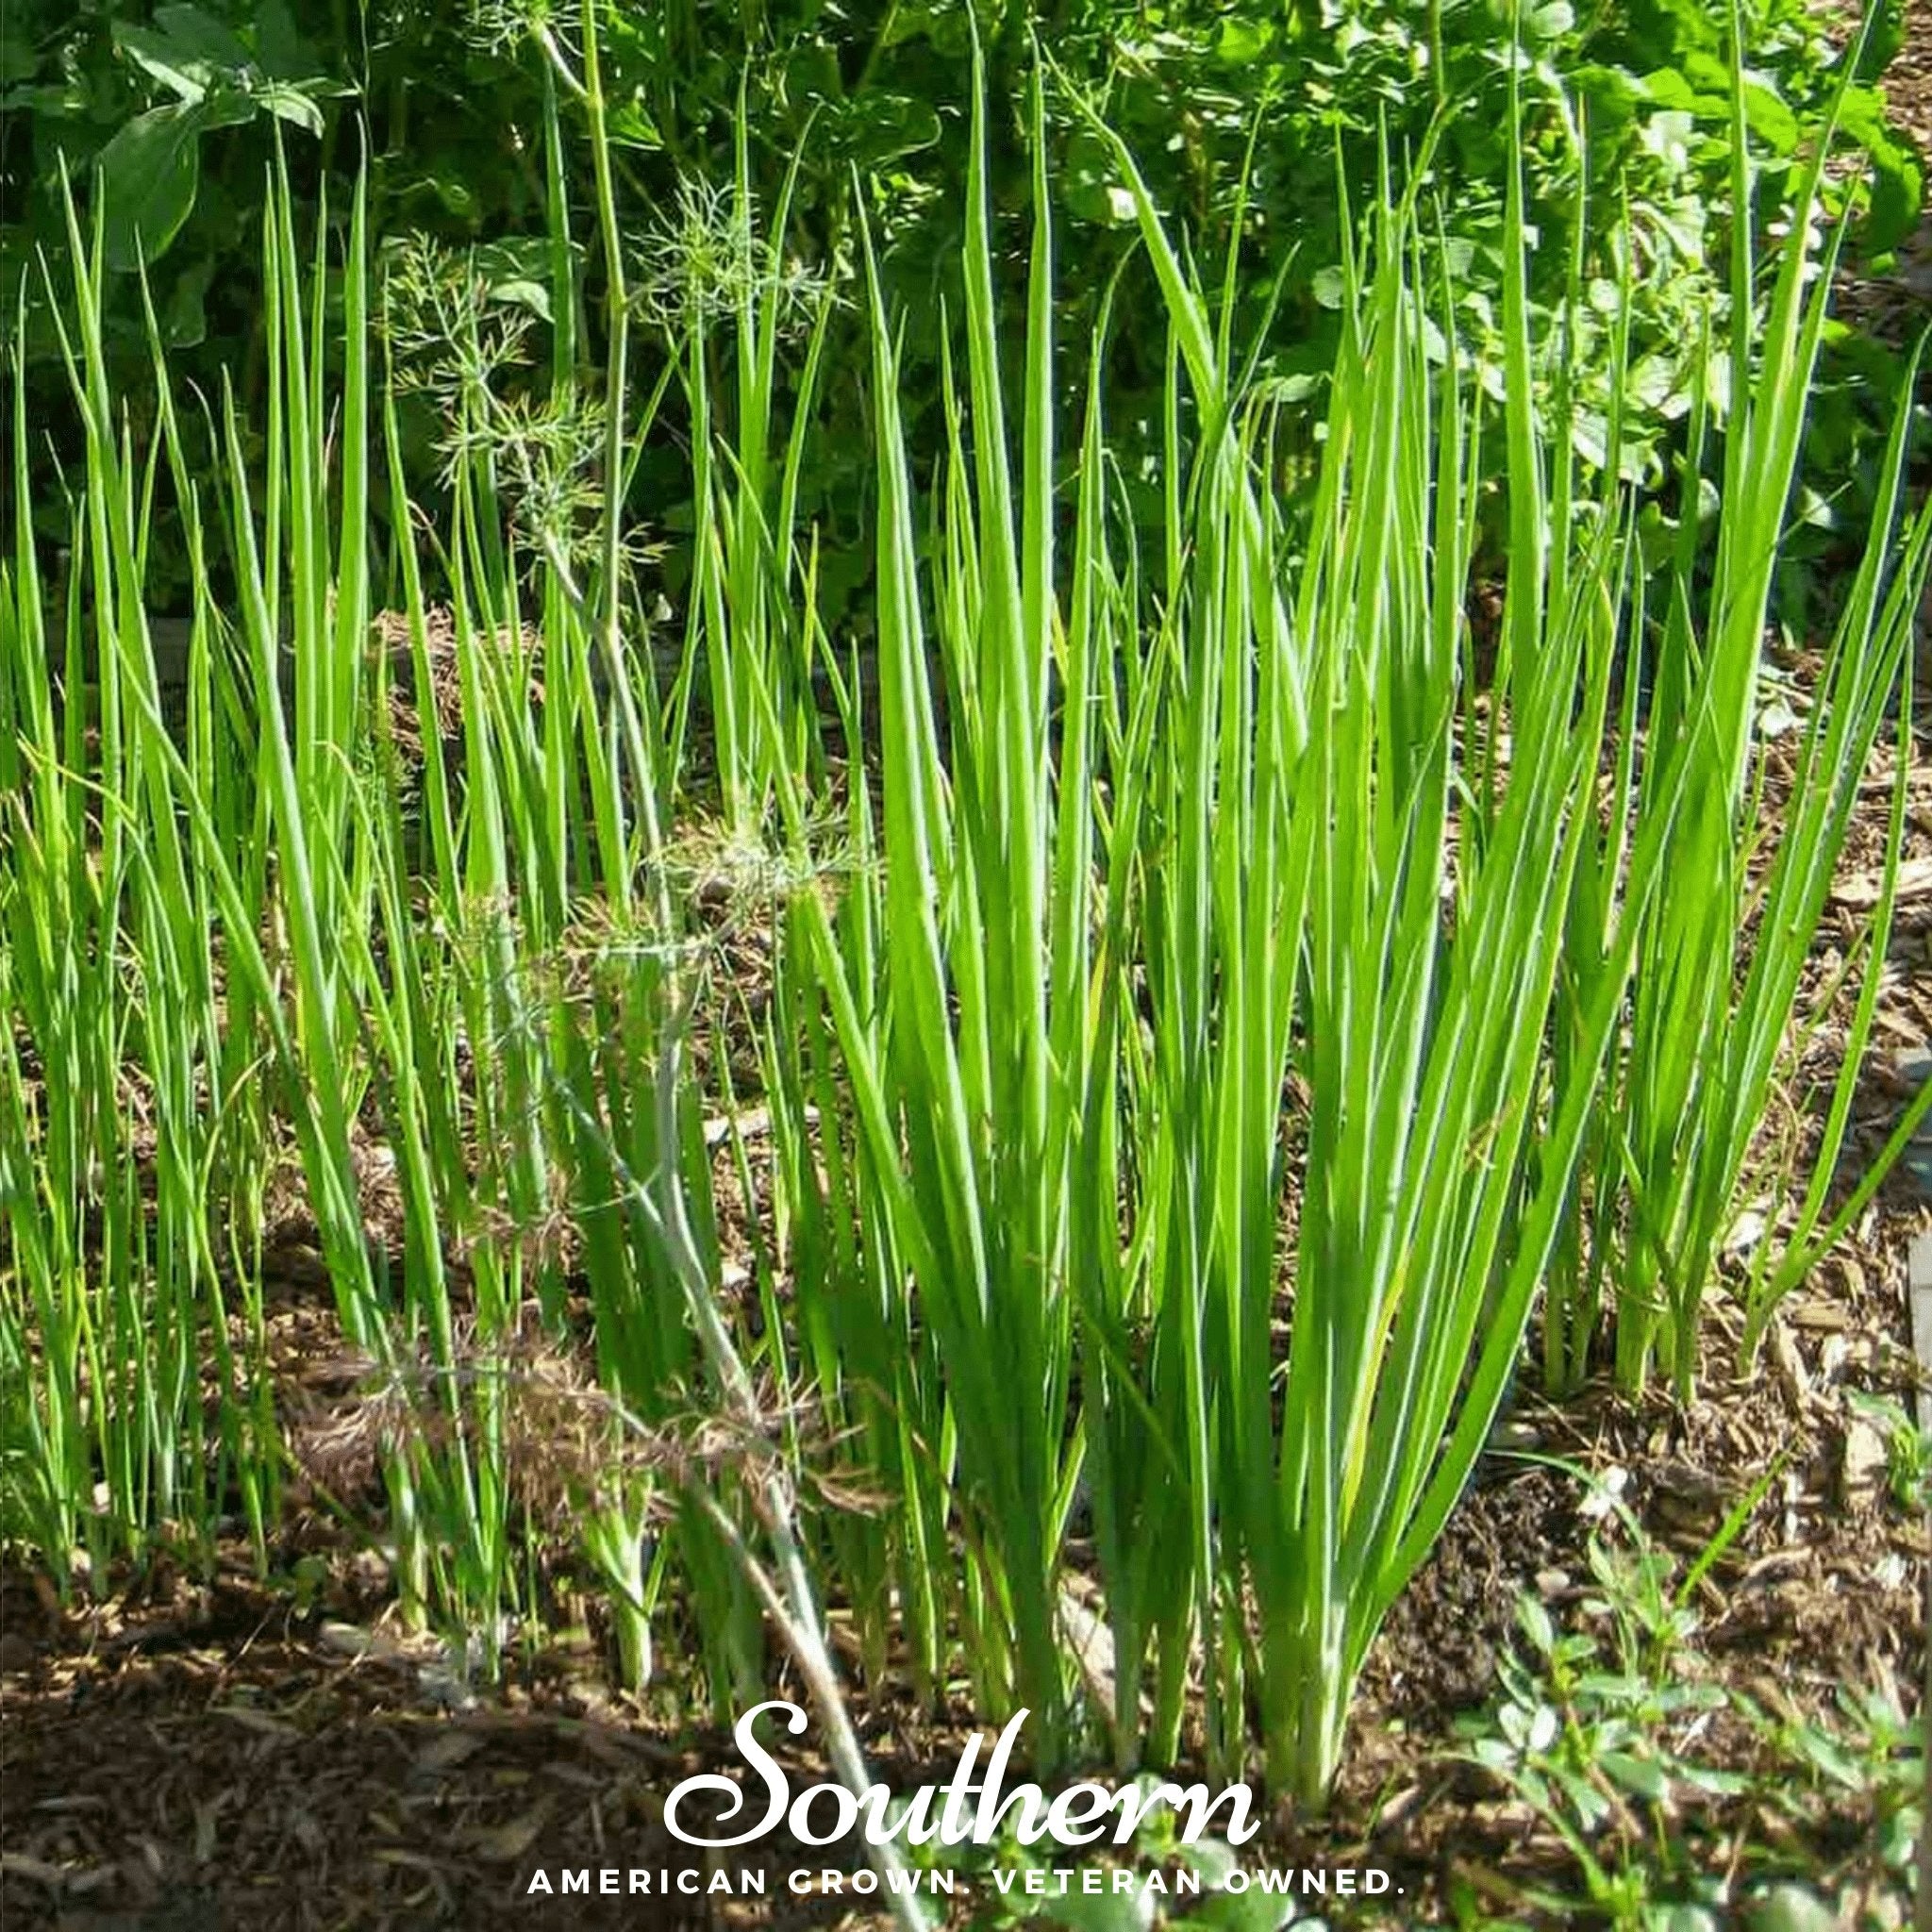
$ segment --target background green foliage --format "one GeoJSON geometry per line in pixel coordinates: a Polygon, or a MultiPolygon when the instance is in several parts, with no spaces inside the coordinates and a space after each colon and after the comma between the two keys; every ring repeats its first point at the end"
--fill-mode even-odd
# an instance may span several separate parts
{"type": "MultiPolygon", "coordinates": [[[[607,21],[605,60],[626,231],[642,238],[678,227],[681,191],[730,182],[734,117],[743,87],[759,206],[803,154],[786,251],[841,281],[854,272],[853,184],[864,194],[891,302],[906,320],[905,406],[914,451],[938,449],[944,271],[959,242],[972,10],[989,54],[994,205],[1017,210],[1027,191],[1018,120],[1032,36],[1127,138],[1159,203],[1212,264],[1242,223],[1241,334],[1266,343],[1260,369],[1312,426],[1335,343],[1346,233],[1337,172],[1357,211],[1374,200],[1382,142],[1399,170],[1427,148],[1441,239],[1459,289],[1456,334],[1498,391],[1500,244],[1509,61],[1523,68],[1539,378],[1547,388],[1560,363],[1578,387],[1578,454],[1604,463],[1617,252],[1633,255],[1640,295],[1620,468],[1653,482],[1718,326],[1731,165],[1725,12],[1703,0],[1524,0],[1512,57],[1512,0],[650,0],[607,21]],[[1553,319],[1574,271],[1586,300],[1567,335],[1553,319]]],[[[111,271],[109,320],[131,368],[146,360],[136,266],[145,253],[164,338],[210,394],[227,378],[249,407],[260,367],[258,230],[269,157],[281,137],[299,183],[319,184],[341,209],[367,138],[373,233],[484,250],[478,268],[496,297],[547,314],[542,275],[544,63],[532,34],[573,42],[573,0],[14,0],[0,26],[0,289],[26,288],[25,353],[39,362],[57,352],[36,256],[64,286],[60,164],[99,196],[111,271]]],[[[1108,373],[1129,490],[1155,521],[1164,346],[1123,185],[1092,131],[1057,89],[1048,102],[1068,326],[1084,328],[1115,270],[1125,268],[1108,373]]],[[[1743,0],[1748,111],[1769,208],[1838,81],[1837,51],[1805,0],[1743,0]]],[[[862,358],[832,352],[820,402],[826,425],[803,485],[802,509],[822,524],[827,608],[839,611],[857,580],[868,509],[862,358]]],[[[1888,0],[1843,115],[1844,138],[1864,152],[1857,245],[1880,260],[1912,226],[1923,194],[1922,160],[1888,124],[1875,80],[1900,42],[1900,0],[1888,0]]],[[[1827,370],[1809,514],[1812,554],[1832,542],[1834,490],[1858,502],[1878,439],[1859,397],[1891,373],[1882,351],[1853,344],[1837,406],[1827,370]]],[[[679,593],[690,509],[676,449],[661,445],[641,467],[634,510],[662,535],[667,590],[679,593]]],[[[426,403],[411,422],[411,447],[426,475],[437,429],[426,403]]]]}

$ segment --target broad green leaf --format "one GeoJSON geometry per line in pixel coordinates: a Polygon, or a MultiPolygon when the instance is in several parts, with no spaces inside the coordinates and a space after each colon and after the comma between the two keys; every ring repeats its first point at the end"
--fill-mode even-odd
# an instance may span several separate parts
{"type": "Polygon", "coordinates": [[[1622,1751],[1606,1751],[1599,1754],[1597,1760],[1604,1772],[1624,1790],[1657,1803],[1667,1802],[1671,1791],[1671,1780],[1668,1774],[1655,1759],[1622,1751]]]}
{"type": "Polygon", "coordinates": [[[1771,1887],[1747,1906],[1745,1917],[1753,1932],[1829,1932],[1841,1923],[1836,1909],[1809,1889],[1789,1881],[1771,1887]]]}
{"type": "MultiPolygon", "coordinates": [[[[1073,1889],[1079,1882],[1076,1874],[1065,1895],[1057,1890],[1047,1893],[1040,1915],[1046,1923],[1069,1928],[1069,1932],[1148,1932],[1155,1923],[1157,1899],[1139,1883],[1130,1891],[1117,1892],[1110,1890],[1089,1893],[1073,1889]]],[[[1110,1883],[1112,1873],[1102,1868],[1098,1875],[1110,1883]]]]}
{"type": "Polygon", "coordinates": [[[166,4],[156,8],[154,19],[168,43],[186,57],[217,67],[239,69],[248,66],[252,58],[249,48],[227,25],[193,4],[166,4]]]}
{"type": "Polygon", "coordinates": [[[844,112],[845,150],[859,166],[874,166],[937,144],[942,133],[939,115],[928,102],[905,95],[874,92],[844,112]]]}
{"type": "Polygon", "coordinates": [[[212,81],[215,64],[163,34],[131,25],[118,23],[114,29],[116,43],[149,75],[176,95],[178,101],[192,106],[201,101],[212,81]]]}
{"type": "Polygon", "coordinates": [[[547,323],[551,320],[548,242],[540,237],[515,237],[477,246],[469,258],[491,300],[524,307],[547,323]]]}
{"type": "Polygon", "coordinates": [[[256,59],[263,74],[274,79],[299,81],[318,74],[322,63],[310,42],[301,33],[287,0],[258,0],[254,12],[253,39],[256,59]]]}
{"type": "Polygon", "coordinates": [[[1185,1927],[1215,1928],[1215,1932],[1276,1932],[1297,1921],[1299,1907],[1294,1895],[1251,1887],[1243,1891],[1219,1890],[1206,1896],[1191,1909],[1187,1917],[1174,1923],[1174,1932],[1185,1932],[1185,1927]]]}
{"type": "Polygon", "coordinates": [[[171,346],[191,347],[205,340],[207,323],[204,301],[215,271],[215,259],[208,256],[176,275],[159,318],[164,338],[171,346]]]}
{"type": "Polygon", "coordinates": [[[310,93],[290,83],[275,81],[267,83],[255,90],[254,98],[277,119],[298,127],[319,139],[324,132],[324,120],[321,108],[310,93]]]}
{"type": "Polygon", "coordinates": [[[166,251],[192,209],[198,184],[199,140],[206,120],[195,106],[180,105],[149,110],[129,121],[118,131],[99,157],[98,189],[105,206],[105,250],[108,267],[124,271],[158,260],[166,251]]]}
{"type": "Polygon", "coordinates": [[[10,18],[0,22],[0,88],[11,88],[16,84],[30,80],[38,70],[39,55],[35,41],[10,18]]]}

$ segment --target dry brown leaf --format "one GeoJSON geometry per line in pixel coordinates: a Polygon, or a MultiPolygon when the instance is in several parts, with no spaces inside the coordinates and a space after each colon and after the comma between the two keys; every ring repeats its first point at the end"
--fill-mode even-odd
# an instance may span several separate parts
{"type": "Polygon", "coordinates": [[[490,1862],[514,1862],[525,1855],[549,1819],[556,1803],[555,1794],[545,1794],[519,1817],[504,1824],[482,1832],[470,1840],[468,1847],[478,1857],[490,1862]]]}
{"type": "Polygon", "coordinates": [[[476,1731],[453,1729],[444,1732],[416,1756],[414,1767],[418,1773],[438,1774],[459,1766],[483,1748],[485,1739],[476,1731]]]}

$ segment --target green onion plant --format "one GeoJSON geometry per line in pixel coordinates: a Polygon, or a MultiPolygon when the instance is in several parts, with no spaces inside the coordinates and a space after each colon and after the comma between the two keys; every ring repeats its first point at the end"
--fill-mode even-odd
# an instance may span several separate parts
{"type": "MultiPolygon", "coordinates": [[[[1110,450],[1107,300],[1088,339],[1055,341],[1043,65],[1026,104],[1034,141],[1023,328],[1003,331],[984,97],[975,95],[942,444],[919,475],[900,415],[897,324],[866,253],[875,497],[874,644],[826,635],[797,505],[811,462],[827,298],[776,264],[790,190],[756,238],[741,136],[720,304],[679,312],[654,370],[616,210],[596,8],[577,44],[539,38],[547,78],[551,362],[530,399],[497,381],[478,304],[452,305],[444,501],[410,497],[397,401],[402,291],[373,275],[360,194],[301,249],[278,163],[263,234],[267,416],[258,443],[225,392],[191,408],[158,345],[151,399],[110,391],[101,345],[100,245],[75,225],[73,287],[56,292],[81,452],[70,500],[27,506],[29,394],[12,371],[10,459],[21,507],[0,559],[0,1536],[32,1546],[65,1589],[165,1545],[210,1561],[238,1528],[275,1563],[291,1485],[299,1479],[386,1548],[411,1616],[436,1623],[483,1674],[541,1640],[560,1576],[590,1581],[608,1606],[617,1672],[641,1689],[680,1647],[720,1715],[761,1691],[769,1630],[791,1648],[858,1778],[824,1616],[848,1624],[861,1677],[939,1703],[962,1673],[984,1720],[1031,1711],[1042,1767],[1105,1751],[1122,1771],[1196,1757],[1317,1805],[1339,1764],[1354,1689],[1378,1626],[1441,1539],[1506,1399],[1540,1312],[1546,1375],[1580,1381],[1612,1323],[1620,1374],[1689,1389],[1702,1301],[1741,1196],[1861,781],[1905,678],[1932,526],[1905,513],[1903,426],[1893,438],[1872,540],[1787,770],[1757,742],[1764,621],[1836,243],[1811,247],[1809,172],[1759,338],[1740,220],[1729,409],[1698,408],[1685,458],[1686,499],[1724,437],[1707,578],[1693,515],[1660,572],[1616,477],[1578,474],[1568,437],[1539,426],[1521,180],[1507,182],[1501,408],[1451,348],[1454,285],[1425,279],[1424,208],[1390,179],[1342,273],[1343,319],[1317,463],[1290,493],[1276,394],[1235,336],[1240,258],[1205,291],[1153,204],[1130,154],[1095,116],[1156,272],[1171,336],[1163,408],[1165,525],[1147,553],[1110,450]],[[369,1446],[361,1487],[314,1469],[282,1362],[290,1296],[261,1230],[274,1200],[313,1222],[327,1306],[307,1311],[353,1391],[337,1421],[369,1446]],[[691,427],[695,548],[680,667],[660,683],[641,593],[634,481],[668,395],[691,427]],[[1507,518],[1502,634],[1482,663],[1466,612],[1485,445],[1501,437],[1507,518]],[[158,504],[178,509],[191,565],[185,707],[163,680],[147,567],[158,504]],[[594,247],[571,233],[565,146],[589,142],[594,247]],[[371,510],[385,499],[394,552],[378,570],[371,510]]],[[[1851,992],[1854,1019],[1821,1141],[1740,1287],[1753,1344],[1778,1298],[1864,1206],[1879,1167],[1841,1194],[1832,1181],[1873,1023],[1875,971],[1851,992]]],[[[1864,959],[1883,959],[1904,840],[1907,737],[1899,724],[1879,906],[1864,959]]]]}
{"type": "MultiPolygon", "coordinates": [[[[1718,459],[1707,459],[1713,408],[1699,397],[1683,456],[1680,538],[1652,593],[1656,633],[1637,640],[1649,688],[1639,749],[1634,663],[1613,792],[1640,830],[1667,813],[1667,887],[1648,905],[1636,971],[1545,1317],[1545,1379],[1555,1392],[1571,1392],[1588,1374],[1600,1327],[1612,1328],[1611,1368],[1620,1386],[1640,1390],[1655,1366],[1688,1399],[1699,1366],[1705,1299],[1746,1202],[1766,1197],[1766,1230],[1731,1283],[1741,1305],[1740,1357],[1748,1368],[1776,1305],[1859,1214],[1932,1106],[1932,1089],[1919,1094],[1864,1173],[1835,1186],[1874,1017],[1895,902],[1911,751],[1909,681],[1912,627],[1932,566],[1932,517],[1906,515],[1904,470],[1919,355],[1908,359],[1863,554],[1824,652],[1794,757],[1760,731],[1770,591],[1796,478],[1807,408],[1845,225],[1824,230],[1820,193],[1828,149],[1822,143],[1801,175],[1773,287],[1761,302],[1754,266],[1753,189],[1740,75],[1733,58],[1734,152],[1730,408],[1718,459]],[[1875,751],[1891,736],[1890,810],[1877,901],[1860,942],[1841,1056],[1816,1141],[1802,1152],[1771,1144],[1765,1127],[1811,1027],[1794,1024],[1830,889],[1875,751]],[[1694,508],[1707,467],[1718,475],[1716,526],[1703,544],[1694,508]]],[[[1578,995],[1600,982],[1621,846],[1601,841],[1573,901],[1566,977],[1578,995]]]]}

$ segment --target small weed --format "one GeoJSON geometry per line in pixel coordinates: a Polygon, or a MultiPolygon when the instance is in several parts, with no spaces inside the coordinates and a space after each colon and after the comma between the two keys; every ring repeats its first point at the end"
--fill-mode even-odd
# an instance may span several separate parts
{"type": "MultiPolygon", "coordinates": [[[[1161,1806],[1146,1812],[1129,1843],[1112,1850],[1107,1861],[1080,1862],[1050,1842],[1028,1847],[1007,1829],[993,1842],[947,1845],[936,1841],[917,1855],[926,1869],[947,1870],[976,1901],[966,1923],[975,1932],[999,1932],[1023,1924],[1069,1928],[1068,1932],[1275,1932],[1287,1924],[1315,1924],[1300,1918],[1293,1896],[1257,1887],[1229,1886],[1245,1862],[1225,1840],[1212,1837],[1184,1842],[1172,1811],[1161,1806]]],[[[1146,1794],[1161,1780],[1145,1775],[1137,1782],[1146,1794]]]]}
{"type": "Polygon", "coordinates": [[[1463,1721],[1467,1759],[1502,1780],[1570,1853],[1584,1882],[1581,1896],[1536,1892],[1535,1903],[1561,1923],[1578,1915],[1633,1932],[1740,1923],[1767,1928],[1902,1924],[1923,1811],[1924,1734],[1890,1687],[1840,1690],[1832,1713],[1774,1712],[1717,1680],[1698,1644],[1700,1621],[1676,1575],[1676,1559],[1652,1543],[1629,1511],[1612,1497],[1588,1547],[1594,1590],[1578,1603],[1575,1622],[1560,1629],[1542,1601],[1526,1594],[1517,1607],[1523,1643],[1498,1665],[1503,1695],[1487,1713],[1463,1721]],[[1813,1852],[1827,1818],[1837,1838],[1849,1819],[1867,1856],[1826,1873],[1813,1852]]]}
{"type": "Polygon", "coordinates": [[[1863,1391],[1850,1391],[1847,1396],[1853,1410],[1880,1430],[1886,1444],[1888,1483],[1892,1497],[1902,1510],[1932,1509],[1932,1431],[1919,1427],[1900,1402],[1863,1391]]]}

